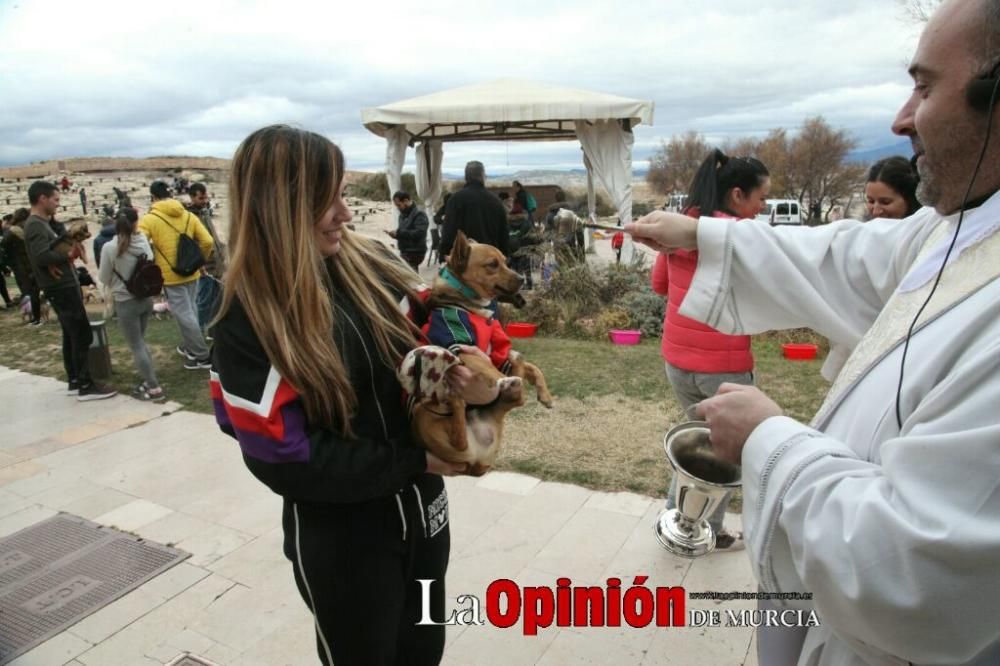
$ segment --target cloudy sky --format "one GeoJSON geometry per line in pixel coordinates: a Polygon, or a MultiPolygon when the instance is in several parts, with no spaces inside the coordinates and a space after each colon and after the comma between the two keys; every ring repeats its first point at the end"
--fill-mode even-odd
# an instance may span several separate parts
{"type": "MultiPolygon", "coordinates": [[[[343,146],[351,169],[381,170],[386,144],[361,126],[360,109],[485,80],[516,77],[655,101],[655,125],[636,128],[635,162],[639,167],[663,138],[691,129],[714,141],[785,127],[793,130],[816,113],[854,134],[863,150],[895,144],[888,126],[911,86],[905,71],[920,29],[894,0],[716,0],[699,4],[688,0],[622,1],[481,0],[477,3],[430,0],[321,3],[317,0],[211,0],[146,3],[132,0],[0,0],[0,166],[70,156],[230,155],[247,133],[264,124],[287,122],[324,133],[343,146]]],[[[445,171],[458,172],[467,159],[483,159],[489,171],[581,167],[578,143],[474,143],[445,146],[445,171]]]]}

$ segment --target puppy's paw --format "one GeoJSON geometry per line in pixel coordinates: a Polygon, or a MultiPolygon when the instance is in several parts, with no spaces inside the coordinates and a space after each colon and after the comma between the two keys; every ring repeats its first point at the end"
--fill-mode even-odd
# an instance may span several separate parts
{"type": "Polygon", "coordinates": [[[522,400],[523,386],[522,378],[516,377],[505,377],[498,380],[499,390],[499,397],[505,401],[516,402],[522,400]]]}
{"type": "Polygon", "coordinates": [[[537,395],[538,402],[548,409],[552,409],[554,405],[554,402],[551,394],[547,394],[543,395],[537,395]]]}

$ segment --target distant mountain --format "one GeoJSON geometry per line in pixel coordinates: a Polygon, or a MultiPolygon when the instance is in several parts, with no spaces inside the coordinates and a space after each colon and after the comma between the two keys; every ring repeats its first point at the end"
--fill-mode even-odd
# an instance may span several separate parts
{"type": "Polygon", "coordinates": [[[897,155],[901,155],[907,158],[911,157],[913,153],[909,139],[903,139],[896,143],[872,149],[848,153],[846,161],[854,163],[870,164],[886,157],[897,155]]]}

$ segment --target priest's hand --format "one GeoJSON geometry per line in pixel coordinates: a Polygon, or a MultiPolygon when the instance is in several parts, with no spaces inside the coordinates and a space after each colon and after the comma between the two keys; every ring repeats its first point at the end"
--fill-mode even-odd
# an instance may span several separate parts
{"type": "Polygon", "coordinates": [[[712,445],[716,453],[723,459],[740,465],[743,447],[751,434],[762,422],[771,417],[783,415],[781,408],[756,387],[729,383],[723,383],[716,395],[699,403],[695,410],[697,416],[708,423],[712,445]]]}
{"type": "Polygon", "coordinates": [[[635,242],[641,243],[659,252],[670,252],[680,249],[697,249],[697,230],[698,220],[681,214],[661,211],[655,211],[635,221],[624,225],[624,231],[630,234],[635,242]]]}

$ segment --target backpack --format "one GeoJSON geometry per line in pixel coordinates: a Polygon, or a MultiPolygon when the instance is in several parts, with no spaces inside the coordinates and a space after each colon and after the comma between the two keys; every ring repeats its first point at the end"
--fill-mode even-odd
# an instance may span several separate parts
{"type": "MultiPolygon", "coordinates": [[[[192,275],[205,265],[206,260],[197,242],[186,233],[186,226],[184,231],[178,232],[179,236],[177,246],[176,265],[170,263],[164,254],[154,246],[154,251],[158,251],[173,271],[184,278],[192,275]]],[[[176,231],[168,221],[155,212],[151,211],[152,214],[162,220],[167,226],[176,231]]]]}
{"type": "Polygon", "coordinates": [[[113,269],[114,274],[123,282],[128,292],[137,298],[145,298],[160,295],[164,282],[162,272],[158,265],[143,254],[138,257],[136,265],[129,279],[124,279],[117,271],[113,269]]]}
{"type": "Polygon", "coordinates": [[[527,202],[527,208],[528,212],[534,212],[537,208],[537,203],[535,199],[531,193],[525,190],[527,197],[526,196],[527,202]]]}

